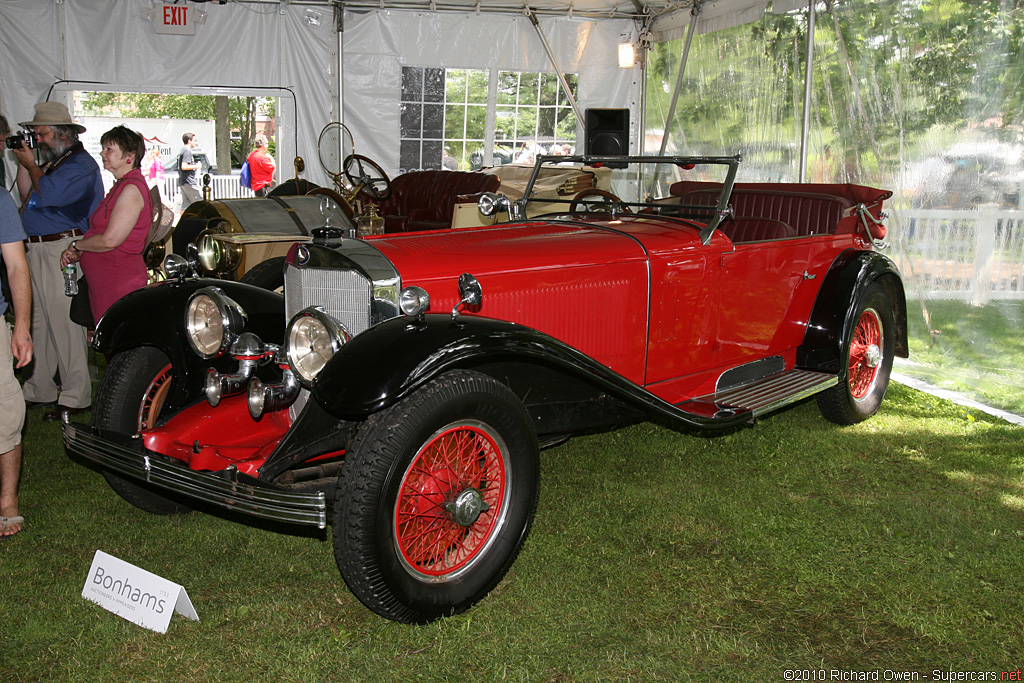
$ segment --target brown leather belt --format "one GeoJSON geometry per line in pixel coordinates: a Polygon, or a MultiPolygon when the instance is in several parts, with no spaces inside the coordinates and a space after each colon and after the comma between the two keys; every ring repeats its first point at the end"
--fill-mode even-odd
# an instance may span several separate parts
{"type": "Polygon", "coordinates": [[[75,237],[81,237],[84,233],[80,230],[74,229],[67,231],[45,235],[32,235],[27,238],[30,243],[38,243],[55,241],[75,237]]]}

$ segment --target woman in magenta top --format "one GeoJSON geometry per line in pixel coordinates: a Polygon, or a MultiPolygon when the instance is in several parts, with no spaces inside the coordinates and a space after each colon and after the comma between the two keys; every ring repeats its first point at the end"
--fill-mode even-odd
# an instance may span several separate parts
{"type": "Polygon", "coordinates": [[[142,253],[152,223],[153,207],[148,185],[140,169],[145,150],[144,140],[141,135],[123,126],[117,126],[101,136],[101,156],[104,168],[112,173],[117,181],[90,217],[89,229],[85,236],[74,241],[61,255],[61,266],[80,261],[88,286],[90,306],[96,322],[113,302],[130,292],[145,285],[148,277],[142,253]]]}

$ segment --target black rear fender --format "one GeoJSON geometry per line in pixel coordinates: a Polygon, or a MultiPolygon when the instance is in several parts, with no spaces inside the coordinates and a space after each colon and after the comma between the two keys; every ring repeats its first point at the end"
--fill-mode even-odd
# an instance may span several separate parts
{"type": "Polygon", "coordinates": [[[831,266],[818,293],[803,342],[798,351],[797,363],[799,367],[842,375],[847,370],[839,360],[846,356],[842,344],[857,321],[852,319],[859,298],[871,283],[877,282],[884,287],[892,304],[895,324],[895,354],[900,357],[907,357],[909,353],[907,334],[906,298],[901,276],[893,261],[878,253],[849,250],[841,254],[831,266]]]}

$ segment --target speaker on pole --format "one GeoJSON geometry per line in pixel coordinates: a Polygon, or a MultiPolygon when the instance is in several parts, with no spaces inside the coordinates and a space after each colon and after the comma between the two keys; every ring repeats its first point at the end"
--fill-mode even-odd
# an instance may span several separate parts
{"type": "Polygon", "coordinates": [[[627,156],[629,152],[629,110],[612,108],[588,108],[585,112],[586,142],[585,149],[586,155],[603,156],[627,156]]]}

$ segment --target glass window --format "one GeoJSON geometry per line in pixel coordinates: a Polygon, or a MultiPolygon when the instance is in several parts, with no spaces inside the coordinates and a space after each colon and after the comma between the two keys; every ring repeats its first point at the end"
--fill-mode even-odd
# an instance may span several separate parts
{"type": "MultiPolygon", "coordinates": [[[[400,133],[401,139],[400,172],[427,169],[474,170],[487,166],[518,162],[532,163],[536,155],[570,153],[575,149],[577,118],[556,76],[550,73],[411,67],[403,67],[402,80],[400,133]],[[494,124],[487,125],[490,114],[494,124]]],[[[565,77],[573,94],[577,98],[578,76],[570,74],[565,77]]]]}

